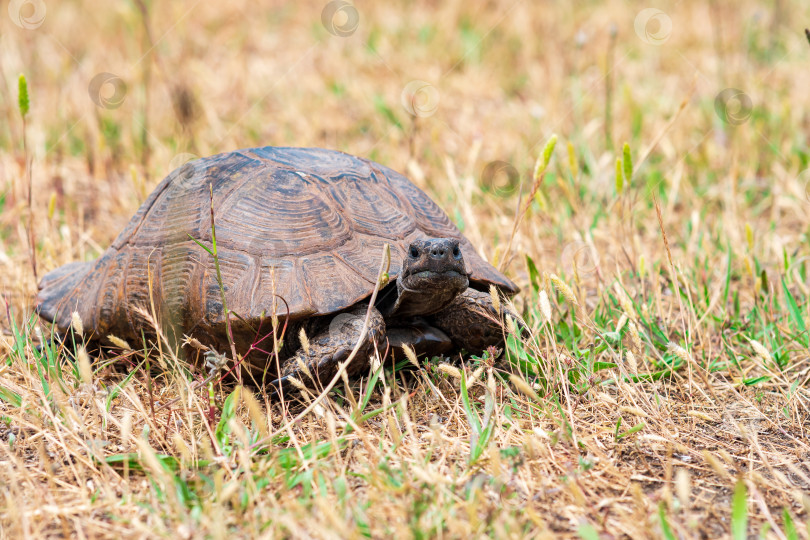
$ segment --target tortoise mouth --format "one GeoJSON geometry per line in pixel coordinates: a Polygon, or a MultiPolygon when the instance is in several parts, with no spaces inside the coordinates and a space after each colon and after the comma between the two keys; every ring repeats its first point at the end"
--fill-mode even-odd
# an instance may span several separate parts
{"type": "Polygon", "coordinates": [[[467,274],[454,269],[442,270],[444,271],[429,270],[425,270],[402,274],[402,285],[405,289],[413,291],[426,290],[440,290],[445,291],[466,289],[469,283],[467,274]]]}
{"type": "Polygon", "coordinates": [[[423,271],[410,273],[404,276],[405,278],[409,277],[414,276],[422,278],[428,278],[431,276],[444,276],[449,278],[451,277],[462,276],[462,274],[455,270],[435,271],[429,270],[423,271]]]}

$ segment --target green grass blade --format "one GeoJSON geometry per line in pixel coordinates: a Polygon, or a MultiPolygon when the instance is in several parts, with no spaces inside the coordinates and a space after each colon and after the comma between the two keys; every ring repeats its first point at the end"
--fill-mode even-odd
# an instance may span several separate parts
{"type": "Polygon", "coordinates": [[[533,288],[535,292],[539,292],[539,290],[542,278],[541,279],[541,274],[532,258],[527,254],[526,257],[526,261],[530,279],[533,288]]]}
{"type": "Polygon", "coordinates": [[[370,400],[377,385],[377,383],[383,370],[382,364],[372,375],[368,382],[364,396],[362,401],[356,414],[358,416],[364,411],[368,404],[370,400]]]}
{"type": "Polygon", "coordinates": [[[229,421],[235,417],[237,407],[239,402],[241,387],[237,386],[231,394],[226,399],[224,403],[220,419],[215,430],[215,435],[217,440],[221,445],[225,446],[228,441],[227,439],[230,429],[228,425],[229,421]]]}
{"type": "Polygon", "coordinates": [[[784,530],[787,540],[799,540],[798,532],[793,521],[789,511],[786,507],[783,511],[783,516],[785,531],[784,530]]]}
{"type": "Polygon", "coordinates": [[[806,324],[797,304],[795,299],[789,290],[783,277],[782,282],[783,289],[787,301],[789,310],[792,317],[797,328],[801,332],[800,341],[805,347],[810,346],[810,342],[808,339],[806,324]]]}
{"type": "Polygon", "coordinates": [[[129,382],[137,372],[139,372],[145,361],[146,360],[142,360],[136,367],[137,368],[131,370],[124,379],[113,387],[109,392],[105,404],[107,412],[109,412],[112,402],[129,382]]]}
{"type": "Polygon", "coordinates": [[[667,540],[677,540],[667,520],[663,501],[661,502],[658,508],[659,519],[662,531],[663,537],[667,540]]]}
{"type": "Polygon", "coordinates": [[[17,408],[21,407],[22,401],[22,397],[18,394],[10,390],[0,386],[0,399],[4,401],[17,408]]]}
{"type": "Polygon", "coordinates": [[[470,461],[474,462],[481,457],[488,446],[495,427],[494,415],[495,401],[488,389],[485,395],[485,401],[484,426],[472,452],[470,461]]]}
{"type": "Polygon", "coordinates": [[[481,434],[481,427],[480,420],[476,412],[474,411],[470,401],[466,379],[466,373],[463,368],[461,371],[461,396],[463,408],[473,431],[476,436],[481,434]]]}
{"type": "Polygon", "coordinates": [[[630,149],[629,144],[625,142],[623,148],[622,165],[622,169],[623,175],[628,186],[630,185],[632,179],[633,173],[633,166],[632,157],[630,149]]]}
{"type": "Polygon", "coordinates": [[[30,99],[29,95],[27,82],[24,74],[20,74],[18,78],[18,107],[21,114],[24,118],[30,110],[30,99]]]}
{"type": "Polygon", "coordinates": [[[724,283],[723,304],[723,309],[725,310],[728,304],[729,295],[732,271],[732,263],[733,257],[730,245],[727,245],[727,265],[724,283]]]}
{"type": "Polygon", "coordinates": [[[630,428],[624,432],[616,436],[616,441],[622,438],[633,434],[645,428],[646,427],[644,423],[640,423],[630,428]]]}
{"type": "Polygon", "coordinates": [[[747,490],[743,479],[739,479],[735,486],[732,498],[732,513],[731,524],[732,538],[735,540],[745,540],[747,537],[747,490]]]}
{"type": "Polygon", "coordinates": [[[189,234],[188,233],[188,237],[213,257],[214,255],[215,257],[214,251],[203,244],[195,238],[189,234]]]}
{"type": "Polygon", "coordinates": [[[589,523],[581,523],[577,531],[579,537],[583,540],[600,540],[600,537],[596,529],[589,523]]]}
{"type": "Polygon", "coordinates": [[[619,158],[616,159],[615,184],[615,188],[618,195],[621,195],[623,191],[623,187],[624,183],[623,179],[622,160],[619,158]]]}

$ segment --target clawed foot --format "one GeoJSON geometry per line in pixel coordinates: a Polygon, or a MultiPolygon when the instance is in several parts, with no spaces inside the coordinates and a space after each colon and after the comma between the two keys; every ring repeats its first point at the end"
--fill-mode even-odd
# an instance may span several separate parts
{"type": "Polygon", "coordinates": [[[329,384],[343,364],[349,357],[355,346],[360,342],[357,352],[346,368],[346,375],[352,376],[365,370],[369,366],[368,359],[380,344],[385,331],[385,325],[382,315],[373,307],[368,318],[368,327],[364,337],[363,332],[368,312],[368,305],[360,305],[350,310],[334,316],[327,327],[322,329],[312,337],[308,337],[299,350],[282,364],[281,377],[269,384],[278,392],[289,392],[296,388],[318,388],[329,384]]]}
{"type": "Polygon", "coordinates": [[[504,321],[508,315],[514,322],[515,330],[522,335],[530,335],[530,329],[521,319],[503,300],[496,307],[490,294],[470,288],[460,295],[446,308],[430,317],[431,323],[445,332],[459,348],[466,349],[469,353],[480,354],[490,346],[503,347],[505,335],[510,328],[504,326],[504,321]]]}

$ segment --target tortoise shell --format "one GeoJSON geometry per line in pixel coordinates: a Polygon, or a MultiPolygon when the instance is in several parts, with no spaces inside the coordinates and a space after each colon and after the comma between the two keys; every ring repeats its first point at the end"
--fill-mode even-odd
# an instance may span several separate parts
{"type": "Polygon", "coordinates": [[[452,236],[460,241],[473,287],[486,291],[492,283],[509,296],[517,292],[517,286],[486,262],[437,204],[403,175],[371,161],[335,151],[321,149],[264,147],[225,153],[187,163],[164,178],[106,252],[96,261],[66,265],[43,277],[37,299],[39,314],[62,330],[69,328],[72,311],[78,311],[85,327],[99,334],[139,337],[147,313],[154,311],[181,324],[186,333],[224,324],[224,311],[213,257],[193,240],[211,246],[211,200],[215,219],[218,255],[228,308],[248,321],[272,312],[298,319],[341,311],[368,297],[374,289],[384,244],[391,244],[391,278],[396,278],[411,240],[452,236]]]}

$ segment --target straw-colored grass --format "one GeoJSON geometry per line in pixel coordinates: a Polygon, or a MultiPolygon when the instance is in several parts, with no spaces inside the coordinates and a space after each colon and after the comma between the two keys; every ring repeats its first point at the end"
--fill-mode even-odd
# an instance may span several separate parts
{"type": "Polygon", "coordinates": [[[657,7],[637,2],[365,2],[352,6],[308,1],[262,6],[257,2],[13,2],[0,12],[0,190],[0,292],[5,300],[0,347],[0,537],[425,537],[738,538],[807,538],[810,534],[809,352],[810,128],[810,49],[801,24],[810,24],[810,7],[800,0],[671,2],[657,7]],[[47,330],[31,314],[36,278],[59,265],[100,255],[162,176],[192,157],[260,145],[323,146],[365,156],[406,173],[438,202],[486,257],[523,287],[513,305],[533,331],[522,341],[510,336],[505,357],[420,359],[421,369],[393,369],[387,360],[347,387],[343,381],[298,422],[290,422],[314,396],[283,405],[269,401],[262,388],[198,384],[208,376],[201,365],[184,369],[168,347],[121,342],[117,358],[36,347],[47,330]],[[24,123],[17,104],[18,74],[26,77],[31,106],[24,123]],[[546,167],[534,168],[553,133],[559,138],[546,167]],[[331,33],[321,20],[333,10],[331,33]]]}

